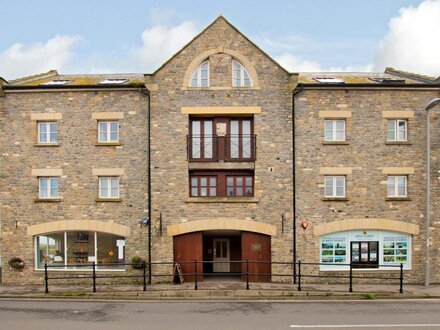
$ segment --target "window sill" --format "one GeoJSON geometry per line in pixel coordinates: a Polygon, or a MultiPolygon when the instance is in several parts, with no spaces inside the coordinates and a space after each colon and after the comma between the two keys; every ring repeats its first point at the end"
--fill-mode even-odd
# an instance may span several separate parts
{"type": "Polygon", "coordinates": [[[386,140],[385,145],[411,145],[412,143],[408,141],[387,141],[386,140]]]}
{"type": "Polygon", "coordinates": [[[254,170],[255,168],[255,163],[251,162],[244,162],[240,163],[234,162],[235,163],[227,162],[200,162],[190,161],[189,163],[188,161],[188,166],[189,170],[209,169],[210,170],[254,170]]]}
{"type": "Polygon", "coordinates": [[[187,203],[258,203],[259,201],[257,198],[253,197],[190,197],[184,202],[187,203]]]}
{"type": "Polygon", "coordinates": [[[123,144],[120,142],[97,142],[96,141],[95,146],[120,146],[123,144]]]}
{"type": "Polygon", "coordinates": [[[36,143],[35,142],[34,147],[58,147],[61,145],[58,143],[36,143]]]}
{"type": "Polygon", "coordinates": [[[58,203],[62,201],[62,199],[60,198],[37,198],[33,201],[37,203],[58,203]]]}
{"type": "Polygon", "coordinates": [[[323,197],[322,200],[325,201],[349,201],[350,199],[346,197],[323,197]]]}
{"type": "Polygon", "coordinates": [[[325,145],[348,145],[351,143],[348,141],[323,141],[322,144],[325,145]]]}
{"type": "Polygon", "coordinates": [[[95,202],[122,202],[122,198],[97,198],[96,197],[95,202]]]}
{"type": "Polygon", "coordinates": [[[411,201],[411,198],[407,197],[388,197],[384,200],[387,201],[411,201]]]}

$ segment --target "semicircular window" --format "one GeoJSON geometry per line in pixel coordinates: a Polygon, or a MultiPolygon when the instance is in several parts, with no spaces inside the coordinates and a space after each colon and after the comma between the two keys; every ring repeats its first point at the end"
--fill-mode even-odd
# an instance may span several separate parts
{"type": "Polygon", "coordinates": [[[203,63],[199,65],[192,75],[189,83],[190,87],[209,87],[209,61],[204,61],[203,63]]]}
{"type": "Polygon", "coordinates": [[[44,269],[44,265],[47,264],[49,270],[92,270],[92,262],[96,262],[97,269],[124,269],[125,253],[125,238],[120,236],[101,232],[85,231],[61,231],[35,236],[35,245],[36,269],[44,269]]]}
{"type": "Polygon", "coordinates": [[[252,86],[252,82],[251,80],[248,72],[242,64],[234,60],[232,62],[232,67],[233,75],[232,80],[233,78],[233,87],[250,87],[252,86]]]}

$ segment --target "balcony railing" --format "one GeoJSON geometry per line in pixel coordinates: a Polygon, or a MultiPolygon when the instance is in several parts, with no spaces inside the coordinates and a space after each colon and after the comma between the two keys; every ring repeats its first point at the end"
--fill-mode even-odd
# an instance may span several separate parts
{"type": "Polygon", "coordinates": [[[244,134],[228,135],[224,136],[210,135],[187,135],[187,141],[188,161],[198,161],[215,162],[219,161],[236,162],[252,162],[256,160],[256,135],[244,134]]]}

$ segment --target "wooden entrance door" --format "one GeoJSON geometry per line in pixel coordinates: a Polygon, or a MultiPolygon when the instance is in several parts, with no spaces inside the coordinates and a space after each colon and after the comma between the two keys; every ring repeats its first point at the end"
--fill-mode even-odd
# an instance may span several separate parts
{"type": "MultiPolygon", "coordinates": [[[[253,282],[271,282],[271,236],[250,232],[242,232],[242,260],[249,259],[249,273],[253,274],[249,276],[249,280],[253,282]],[[257,263],[253,263],[252,261],[257,261],[257,263]]],[[[241,272],[246,273],[246,264],[243,263],[241,272]]],[[[245,275],[241,278],[244,280],[246,279],[245,275]]]]}
{"type": "MultiPolygon", "coordinates": [[[[194,259],[198,261],[197,270],[200,275],[197,277],[200,282],[203,278],[202,274],[203,272],[203,264],[200,262],[203,260],[202,247],[202,232],[195,232],[176,236],[173,237],[173,242],[174,262],[180,263],[184,274],[193,274],[195,271],[194,259]]],[[[189,282],[194,281],[194,275],[184,275],[184,280],[189,282]]]]}
{"type": "Polygon", "coordinates": [[[230,248],[229,239],[213,239],[213,262],[214,260],[213,268],[213,272],[230,272],[230,248]]]}

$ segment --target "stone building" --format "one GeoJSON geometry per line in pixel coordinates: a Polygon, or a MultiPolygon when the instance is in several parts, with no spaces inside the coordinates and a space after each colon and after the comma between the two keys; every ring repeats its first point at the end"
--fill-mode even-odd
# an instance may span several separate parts
{"type": "MultiPolygon", "coordinates": [[[[345,263],[379,272],[395,270],[388,267],[403,263],[407,276],[414,282],[422,282],[425,261],[424,200],[425,144],[424,108],[429,101],[440,96],[440,80],[388,69],[383,73],[289,73],[221,16],[152,74],[60,75],[55,71],[2,83],[0,87],[1,135],[1,259],[3,283],[42,283],[45,262],[55,272],[87,272],[94,261],[101,272],[129,272],[121,263],[137,256],[152,262],[152,281],[170,281],[153,274],[172,272],[172,262],[180,262],[185,273],[195,272],[193,260],[198,260],[198,270],[208,276],[224,273],[239,274],[249,269],[252,281],[291,281],[295,269],[290,265],[271,263],[298,260],[320,264],[309,270],[319,273],[346,272],[345,263]],[[23,269],[13,269],[7,262],[17,256],[26,263],[23,269]],[[168,265],[153,264],[168,260],[168,265]]],[[[432,247],[432,281],[439,282],[439,225],[440,184],[438,179],[440,135],[432,129],[432,247]]],[[[431,122],[432,128],[439,127],[440,116],[432,110],[431,122]]]]}

